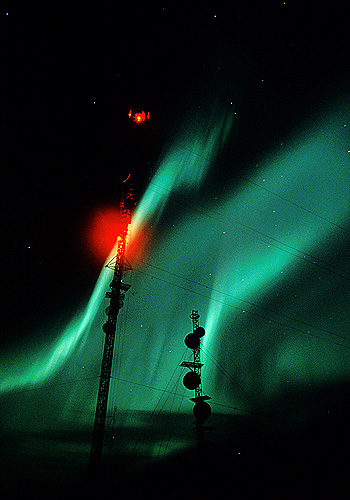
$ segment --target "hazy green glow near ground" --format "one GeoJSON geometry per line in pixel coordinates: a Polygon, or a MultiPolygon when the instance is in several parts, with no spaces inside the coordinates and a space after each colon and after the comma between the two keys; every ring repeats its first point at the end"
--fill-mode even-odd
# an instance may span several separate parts
{"type": "MultiPolygon", "coordinates": [[[[193,395],[182,387],[181,379],[185,372],[178,365],[192,354],[185,350],[183,338],[191,329],[190,312],[197,308],[201,315],[200,322],[207,332],[203,342],[203,388],[213,399],[213,412],[228,411],[234,406],[246,411],[252,410],[252,405],[230,382],[222,371],[223,366],[261,407],[269,397],[289,387],[348,379],[350,342],[329,333],[346,336],[350,322],[343,306],[349,294],[347,284],[328,264],[318,267],[319,261],[306,255],[311,255],[342,268],[341,251],[349,215],[348,187],[349,145],[344,111],[340,108],[318,117],[295,137],[289,138],[273,152],[253,166],[249,180],[227,175],[227,186],[220,196],[193,206],[192,190],[207,192],[206,176],[211,163],[203,158],[214,161],[219,148],[228,140],[233,116],[216,109],[204,129],[190,121],[169,148],[137,209],[133,224],[134,231],[146,221],[157,232],[157,225],[167,228],[150,250],[147,262],[138,265],[124,277],[132,286],[118,320],[118,333],[109,408],[130,412],[118,426],[139,426],[133,410],[151,411],[158,403],[171,412],[191,412],[192,405],[187,399],[193,395]],[[166,212],[169,193],[177,195],[177,214],[166,212]]],[[[50,347],[31,353],[33,365],[29,365],[28,356],[2,363],[1,392],[39,385],[51,378],[57,385],[55,402],[50,409],[62,420],[91,424],[96,401],[98,378],[104,337],[101,328],[107,303],[103,298],[112,274],[104,268],[85,312],[79,313],[63,332],[52,335],[50,347]],[[65,388],[64,396],[58,384],[67,381],[75,382],[65,388]]]]}

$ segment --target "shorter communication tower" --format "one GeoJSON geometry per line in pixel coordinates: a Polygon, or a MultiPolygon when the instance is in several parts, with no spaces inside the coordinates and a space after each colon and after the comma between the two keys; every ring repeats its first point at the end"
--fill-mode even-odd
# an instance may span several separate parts
{"type": "Polygon", "coordinates": [[[190,369],[183,378],[183,384],[187,389],[195,391],[195,396],[189,400],[195,403],[193,409],[193,413],[195,417],[195,426],[194,430],[196,435],[197,450],[199,455],[201,455],[204,436],[206,431],[212,429],[212,427],[205,426],[205,421],[211,416],[211,406],[206,402],[212,398],[202,393],[201,370],[203,364],[200,360],[200,353],[201,339],[205,334],[204,328],[199,326],[199,315],[198,310],[192,310],[190,317],[192,319],[193,329],[192,333],[190,333],[184,338],[185,345],[193,351],[193,361],[184,361],[179,365],[190,369]]]}

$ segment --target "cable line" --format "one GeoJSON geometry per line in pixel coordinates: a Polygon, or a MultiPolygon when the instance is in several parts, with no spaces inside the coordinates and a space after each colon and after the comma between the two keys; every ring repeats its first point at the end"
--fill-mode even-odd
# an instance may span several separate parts
{"type": "MultiPolygon", "coordinates": [[[[164,408],[165,405],[173,392],[173,391],[178,384],[178,382],[181,376],[181,372],[173,387],[173,390],[169,391],[164,391],[160,397],[150,416],[140,437],[134,447],[132,453],[136,457],[140,450],[150,433],[153,427],[164,408]],[[158,411],[156,415],[155,414],[157,407],[161,400],[163,396],[166,392],[169,392],[165,399],[162,405],[158,411]],[[153,422],[151,424],[152,418],[153,422]],[[153,419],[154,414],[155,418],[153,419]]],[[[173,376],[172,374],[166,387],[168,387],[170,381],[173,376]]]]}
{"type": "MultiPolygon", "coordinates": [[[[152,264],[144,262],[148,266],[153,267],[159,270],[189,282],[190,283],[200,286],[206,289],[220,294],[232,299],[237,300],[244,303],[279,316],[286,319],[291,320],[306,326],[323,332],[328,334],[345,340],[350,341],[350,338],[330,331],[295,318],[282,313],[277,312],[263,306],[258,305],[244,299],[239,298],[233,295],[226,292],[221,291],[207,285],[201,284],[201,283],[179,275],[170,271],[168,271],[152,264]]],[[[257,313],[250,312],[250,314],[255,314],[257,313]]],[[[173,286],[177,286],[175,283],[173,286]]],[[[158,279],[162,278],[155,278],[158,279]]]]}
{"type": "MultiPolygon", "coordinates": [[[[279,194],[265,187],[260,185],[254,181],[246,177],[236,173],[237,172],[232,172],[232,174],[248,183],[277,197],[288,203],[289,203],[304,211],[305,211],[326,222],[350,234],[350,230],[322,216],[311,210],[306,208],[279,194]]],[[[198,153],[180,144],[173,141],[167,140],[166,142],[172,143],[186,150],[212,164],[224,167],[223,162],[218,162],[217,160],[213,160],[209,159],[198,153]]]]}
{"type": "Polygon", "coordinates": [[[233,377],[219,361],[202,345],[201,348],[209,359],[216,367],[230,382],[246,399],[256,410],[260,409],[258,405],[255,402],[243,388],[233,377]]]}
{"type": "MultiPolygon", "coordinates": [[[[265,243],[293,256],[327,271],[346,280],[350,280],[350,272],[321,259],[308,253],[298,249],[262,232],[248,226],[216,211],[212,211],[214,214],[240,225],[245,228],[257,233],[269,239],[269,241],[263,239],[240,228],[234,226],[215,217],[208,212],[206,208],[202,207],[199,210],[193,207],[192,210],[220,223],[225,225],[225,227],[230,227],[240,232],[265,243]],[[300,253],[303,255],[298,255],[284,248],[281,248],[274,243],[273,244],[270,240],[272,240],[283,246],[300,253]],[[321,263],[347,275],[346,276],[325,267],[321,263]],[[321,264],[315,262],[313,261],[315,260],[319,261],[321,264]],[[305,258],[306,255],[309,258],[305,258]]],[[[170,193],[171,191],[158,185],[157,187],[170,193]]],[[[150,184],[154,184],[151,180],[150,184]]],[[[187,204],[187,199],[185,200],[187,204]]]]}
{"type": "MultiPolygon", "coordinates": [[[[177,412],[177,417],[178,415],[184,398],[186,394],[186,387],[181,395],[179,392],[175,392],[172,390],[166,390],[156,387],[121,378],[119,380],[126,383],[154,390],[160,392],[164,393],[168,393],[169,395],[173,395],[181,398],[177,412]]],[[[213,399],[209,404],[219,406],[226,408],[236,411],[241,411],[247,413],[252,413],[256,414],[257,412],[234,406],[216,402],[213,399]]],[[[173,424],[173,428],[174,426],[176,424],[173,424]]],[[[261,414],[261,412],[258,413],[261,414]]]]}
{"type": "MultiPolygon", "coordinates": [[[[186,388],[183,389],[183,394],[181,395],[181,399],[179,404],[178,407],[177,411],[173,420],[173,424],[170,431],[169,437],[167,441],[163,455],[163,459],[165,457],[170,441],[171,436],[172,436],[174,431],[175,425],[180,414],[180,410],[185,396],[186,388]]],[[[179,396],[179,394],[174,392],[174,397],[175,395],[179,396]]]]}
{"type": "MultiPolygon", "coordinates": [[[[181,374],[180,374],[174,387],[174,389],[172,393],[172,399],[166,420],[166,422],[163,433],[161,441],[159,445],[158,453],[158,457],[164,458],[172,435],[175,424],[176,416],[178,415],[178,411],[175,415],[175,419],[171,428],[170,432],[167,433],[168,425],[169,425],[170,421],[170,419],[175,401],[175,397],[177,394],[177,392],[181,376],[181,374]],[[161,451],[166,437],[166,433],[168,437],[163,453],[161,457],[161,451]]],[[[179,408],[180,408],[182,401],[180,401],[180,405],[179,408]]],[[[185,387],[184,392],[186,389],[185,387]]]]}
{"type": "MultiPolygon", "coordinates": [[[[139,272],[149,276],[153,279],[157,279],[168,284],[203,297],[228,306],[232,308],[236,309],[248,314],[255,316],[270,322],[293,330],[310,336],[329,343],[340,346],[346,349],[350,349],[350,346],[347,346],[339,342],[334,341],[309,332],[293,326],[288,325],[279,321],[266,317],[248,310],[241,311],[243,310],[238,307],[208,296],[202,293],[168,281],[150,274],[143,271],[139,271],[139,272]]],[[[320,327],[312,326],[312,328],[316,329],[345,340],[350,341],[349,339],[339,334],[332,333],[322,329],[320,327]]],[[[303,324],[308,325],[298,320],[293,321],[298,321],[303,324]]],[[[273,314],[279,314],[278,312],[273,314]]]]}
{"type": "MultiPolygon", "coordinates": [[[[298,249],[279,240],[278,239],[263,233],[262,232],[245,225],[226,216],[214,211],[218,215],[234,222],[248,229],[264,236],[290,249],[303,254],[303,256],[296,254],[285,249],[279,247],[275,244],[270,241],[266,241],[260,238],[230,224],[224,222],[212,216],[208,213],[202,214],[207,217],[222,223],[232,228],[250,236],[267,244],[307,262],[323,269],[337,276],[339,276],[345,279],[350,280],[350,272],[321,259],[308,253],[298,249]],[[318,260],[319,262],[348,275],[348,277],[333,271],[311,260],[306,259],[305,256],[311,259],[318,260]]],[[[193,210],[197,211],[196,209],[193,210]]]]}
{"type": "MultiPolygon", "coordinates": [[[[176,366],[164,389],[163,390],[157,403],[150,415],[148,420],[140,436],[134,446],[132,451],[132,455],[137,456],[146,439],[149,435],[157,419],[161,413],[170,396],[174,392],[175,388],[178,384],[178,380],[176,380],[172,390],[168,392],[168,388],[172,379],[174,376],[180,365],[180,361],[179,361],[176,366]],[[159,410],[156,415],[155,414],[157,408],[161,401],[165,393],[169,394],[166,397],[164,402],[159,410]],[[155,417],[152,423],[151,422],[154,416],[155,415],[155,417]]],[[[185,356],[186,348],[180,360],[185,356]]],[[[178,379],[182,376],[180,371],[178,379]]],[[[136,385],[141,385],[140,383],[136,385]]]]}

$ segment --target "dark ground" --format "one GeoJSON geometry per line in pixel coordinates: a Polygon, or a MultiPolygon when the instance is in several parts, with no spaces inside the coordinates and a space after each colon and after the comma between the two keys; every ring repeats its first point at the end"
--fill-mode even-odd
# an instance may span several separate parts
{"type": "MultiPolygon", "coordinates": [[[[226,415],[213,413],[208,423],[216,428],[206,434],[202,459],[198,461],[192,429],[192,415],[180,417],[179,427],[174,429],[175,437],[189,439],[190,446],[187,450],[170,455],[166,458],[151,459],[146,457],[143,451],[147,446],[159,441],[160,436],[150,433],[136,457],[126,449],[129,442],[136,441],[142,430],[135,428],[123,429],[116,433],[117,444],[112,448],[105,447],[100,486],[95,491],[86,476],[91,435],[90,429],[80,430],[54,430],[3,434],[1,459],[2,479],[2,492],[5,498],[25,498],[30,494],[37,498],[98,498],[101,494],[118,499],[199,498],[259,498],[262,494],[274,499],[311,498],[349,498],[348,472],[350,436],[347,427],[350,410],[348,402],[349,385],[326,386],[314,392],[296,390],[280,397],[277,402],[270,405],[270,415],[226,415]]],[[[160,415],[157,428],[162,429],[168,415],[160,415]]],[[[148,421],[149,415],[143,414],[144,421],[148,421]]]]}

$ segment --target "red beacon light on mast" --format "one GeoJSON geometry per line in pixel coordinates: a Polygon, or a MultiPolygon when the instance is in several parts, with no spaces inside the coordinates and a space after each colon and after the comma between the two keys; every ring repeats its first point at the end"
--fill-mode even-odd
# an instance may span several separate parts
{"type": "Polygon", "coordinates": [[[133,113],[131,109],[128,114],[128,117],[133,119],[136,124],[140,124],[145,122],[146,120],[150,119],[150,113],[148,110],[147,115],[144,111],[138,112],[133,113]]]}

